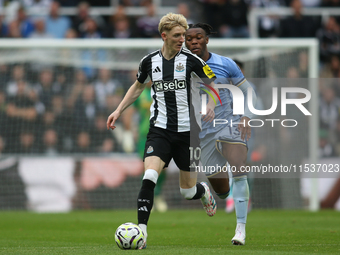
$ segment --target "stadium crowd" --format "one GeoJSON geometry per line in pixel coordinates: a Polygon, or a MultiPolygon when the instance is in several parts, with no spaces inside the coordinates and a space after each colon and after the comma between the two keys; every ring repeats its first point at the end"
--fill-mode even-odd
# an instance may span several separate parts
{"type": "MultiPolygon", "coordinates": [[[[85,153],[122,152],[131,151],[134,146],[124,145],[123,132],[130,124],[121,122],[122,132],[111,133],[105,129],[106,117],[117,106],[128,87],[135,78],[135,72],[125,73],[104,69],[95,70],[92,74],[83,69],[59,66],[38,69],[28,64],[0,64],[0,120],[2,128],[0,130],[0,151],[8,153],[85,153]]],[[[178,4],[176,9],[192,23],[198,21],[190,10],[201,10],[203,21],[212,25],[217,32],[215,37],[232,38],[248,38],[249,32],[247,16],[251,7],[291,7],[294,15],[283,18],[272,16],[262,16],[259,20],[259,37],[297,38],[304,37],[317,37],[320,43],[320,77],[325,79],[320,84],[320,157],[340,156],[340,16],[334,17],[330,16],[325,21],[318,16],[304,16],[301,11],[302,7],[340,7],[340,0],[277,0],[273,1],[259,0],[202,0],[178,4]]],[[[152,38],[159,37],[158,26],[160,16],[151,0],[120,0],[120,4],[112,16],[90,15],[91,7],[110,6],[110,1],[82,1],[22,0],[11,20],[4,13],[0,18],[0,38],[33,38],[37,39],[52,38],[152,38]],[[125,14],[126,6],[141,6],[147,8],[147,15],[138,17],[125,14]],[[47,16],[29,16],[26,11],[34,8],[49,9],[47,16]],[[60,7],[77,7],[77,13],[73,16],[60,16],[60,7]]],[[[300,65],[287,68],[287,76],[305,77],[300,65]]],[[[305,55],[301,54],[300,64],[309,62],[305,55]]],[[[0,6],[10,5],[13,1],[0,1],[0,6]]]]}

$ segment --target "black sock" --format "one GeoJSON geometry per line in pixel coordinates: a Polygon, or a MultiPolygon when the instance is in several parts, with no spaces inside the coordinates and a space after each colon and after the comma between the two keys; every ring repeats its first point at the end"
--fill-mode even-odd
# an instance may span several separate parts
{"type": "Polygon", "coordinates": [[[142,182],[142,186],[138,196],[137,204],[138,212],[138,224],[143,224],[147,225],[148,220],[153,206],[154,194],[154,189],[156,184],[150,180],[146,179],[145,178],[142,182]]]}
{"type": "Polygon", "coordinates": [[[191,200],[196,200],[202,198],[205,193],[205,189],[202,184],[198,183],[196,185],[197,190],[195,195],[194,196],[191,200]]]}

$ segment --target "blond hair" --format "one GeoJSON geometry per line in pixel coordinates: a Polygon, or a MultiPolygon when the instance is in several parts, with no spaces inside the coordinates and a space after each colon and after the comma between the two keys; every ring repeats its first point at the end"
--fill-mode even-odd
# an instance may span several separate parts
{"type": "Polygon", "coordinates": [[[162,17],[159,23],[158,29],[160,33],[169,31],[173,28],[177,26],[181,26],[182,27],[186,30],[188,29],[188,26],[186,18],[181,14],[180,14],[169,13],[162,17]]]}

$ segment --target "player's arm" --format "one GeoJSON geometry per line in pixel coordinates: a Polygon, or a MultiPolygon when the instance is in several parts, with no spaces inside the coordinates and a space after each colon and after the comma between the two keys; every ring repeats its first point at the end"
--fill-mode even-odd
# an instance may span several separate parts
{"type": "Polygon", "coordinates": [[[255,105],[257,100],[257,98],[256,94],[253,90],[252,87],[246,79],[242,84],[238,86],[242,91],[244,95],[245,100],[243,101],[245,102],[244,109],[244,114],[241,118],[241,124],[237,125],[241,133],[241,138],[243,141],[246,137],[248,142],[249,138],[250,140],[251,134],[251,128],[248,124],[249,120],[251,120],[254,116],[254,114],[250,111],[247,100],[249,92],[250,93],[251,93],[253,105],[255,105]],[[248,88],[252,88],[249,91],[248,88]]]}
{"type": "Polygon", "coordinates": [[[124,110],[132,104],[140,95],[144,89],[146,85],[146,83],[142,83],[137,80],[136,80],[132,86],[129,89],[121,102],[113,113],[111,113],[107,120],[107,129],[112,129],[112,130],[116,128],[114,125],[116,121],[120,116],[124,110]]]}
{"type": "Polygon", "coordinates": [[[216,87],[215,89],[215,83],[213,82],[209,83],[211,94],[214,97],[209,97],[208,103],[207,104],[206,113],[203,117],[203,121],[210,122],[212,122],[215,116],[214,110],[216,105],[216,104],[214,103],[219,101],[219,91],[216,87]]]}

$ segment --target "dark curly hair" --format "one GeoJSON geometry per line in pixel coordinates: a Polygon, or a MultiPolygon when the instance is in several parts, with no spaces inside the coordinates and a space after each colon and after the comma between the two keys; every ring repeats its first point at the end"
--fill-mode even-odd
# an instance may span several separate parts
{"type": "Polygon", "coordinates": [[[212,27],[208,24],[204,23],[198,23],[194,24],[189,24],[189,29],[194,28],[200,28],[204,30],[206,34],[206,36],[209,36],[213,34],[216,34],[216,32],[214,32],[212,27]]]}

